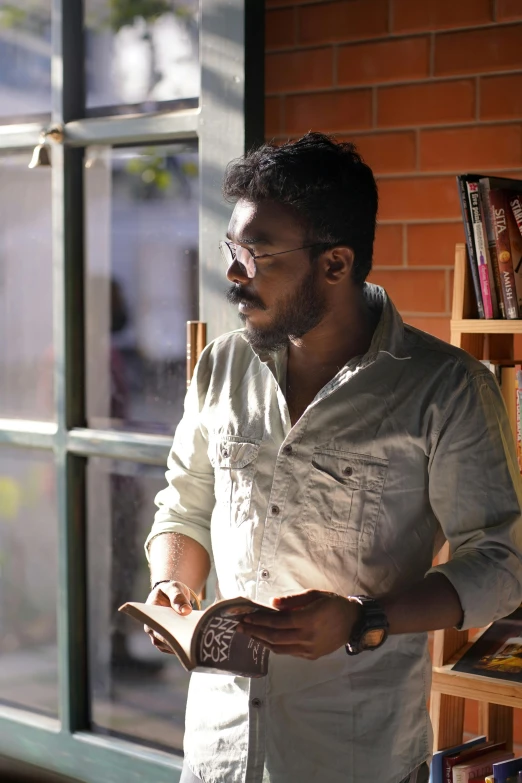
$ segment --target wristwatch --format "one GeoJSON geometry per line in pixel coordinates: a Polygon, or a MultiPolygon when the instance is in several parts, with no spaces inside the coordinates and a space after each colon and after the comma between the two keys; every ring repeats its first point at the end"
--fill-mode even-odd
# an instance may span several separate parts
{"type": "Polygon", "coordinates": [[[388,634],[389,624],[385,613],[380,604],[374,599],[367,596],[348,596],[349,600],[358,602],[361,607],[361,613],[359,618],[354,625],[349,642],[345,645],[347,654],[354,655],[366,650],[376,650],[386,641],[388,634]]]}

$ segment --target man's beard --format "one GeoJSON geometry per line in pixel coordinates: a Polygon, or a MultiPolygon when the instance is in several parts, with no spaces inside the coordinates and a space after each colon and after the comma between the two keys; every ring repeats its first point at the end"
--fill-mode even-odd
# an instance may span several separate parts
{"type": "MultiPolygon", "coordinates": [[[[277,304],[277,312],[273,323],[265,328],[258,328],[248,325],[245,331],[245,336],[252,348],[261,351],[277,351],[287,347],[289,341],[301,338],[319,324],[326,312],[327,308],[324,297],[317,291],[316,282],[316,266],[314,265],[297,290],[291,295],[277,304]]],[[[235,285],[227,292],[227,300],[232,304],[238,304],[242,301],[250,302],[262,310],[266,309],[260,301],[246,295],[239,285],[235,285]]],[[[248,317],[241,312],[238,317],[245,323],[248,317]]]]}

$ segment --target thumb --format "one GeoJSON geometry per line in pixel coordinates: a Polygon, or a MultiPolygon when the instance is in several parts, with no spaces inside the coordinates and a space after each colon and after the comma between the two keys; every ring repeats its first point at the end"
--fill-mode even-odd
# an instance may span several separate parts
{"type": "Polygon", "coordinates": [[[190,592],[184,583],[178,582],[172,582],[167,584],[162,590],[167,596],[170,602],[171,607],[180,614],[184,616],[190,614],[192,611],[192,607],[190,601],[190,592]]]}
{"type": "Polygon", "coordinates": [[[321,597],[321,591],[315,590],[308,590],[303,592],[288,596],[280,597],[276,597],[272,599],[272,605],[279,610],[291,610],[303,608],[309,605],[321,597]]]}

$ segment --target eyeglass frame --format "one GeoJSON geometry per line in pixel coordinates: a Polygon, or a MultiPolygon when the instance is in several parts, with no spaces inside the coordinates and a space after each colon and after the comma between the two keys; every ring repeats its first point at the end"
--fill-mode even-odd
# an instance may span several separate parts
{"type": "Polygon", "coordinates": [[[255,263],[256,259],[271,257],[304,249],[321,246],[325,248],[336,246],[324,242],[312,244],[274,253],[255,255],[253,251],[241,244],[225,240],[220,240],[219,247],[224,260],[229,268],[230,262],[223,249],[225,245],[228,249],[232,257],[232,264],[237,263],[244,268],[249,279],[254,279],[257,269],[255,263]],[[248,267],[236,257],[236,254],[233,248],[239,247],[248,252],[253,262],[253,274],[250,276],[248,267]]]}

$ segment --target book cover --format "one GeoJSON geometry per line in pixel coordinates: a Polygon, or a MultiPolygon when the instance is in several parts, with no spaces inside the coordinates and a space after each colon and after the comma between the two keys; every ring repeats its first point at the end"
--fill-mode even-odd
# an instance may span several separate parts
{"type": "Polygon", "coordinates": [[[455,671],[517,682],[522,682],[522,607],[519,607],[510,615],[491,624],[452,667],[455,671]]]}
{"type": "Polygon", "coordinates": [[[468,181],[467,186],[475,246],[484,311],[486,319],[492,319],[498,316],[491,264],[483,226],[481,216],[479,186],[478,182],[468,181]]]}
{"type": "Polygon", "coordinates": [[[511,194],[509,194],[509,205],[513,212],[514,217],[520,232],[522,235],[522,197],[519,195],[514,196],[511,194]]]}
{"type": "Polygon", "coordinates": [[[519,771],[522,771],[522,757],[510,760],[493,764],[493,775],[494,783],[517,783],[519,771]]]}
{"type": "Polygon", "coordinates": [[[503,319],[507,317],[501,277],[500,272],[492,210],[489,195],[490,191],[489,178],[481,178],[479,181],[480,204],[482,221],[485,231],[493,275],[495,290],[500,315],[503,319]]]}
{"type": "Polygon", "coordinates": [[[513,753],[504,749],[495,751],[479,758],[456,765],[453,769],[453,773],[452,783],[468,783],[471,778],[493,773],[493,764],[511,760],[515,757],[513,753]]]}
{"type": "Polygon", "coordinates": [[[210,673],[236,674],[247,677],[261,677],[267,675],[269,651],[264,645],[245,634],[238,633],[236,629],[242,617],[256,611],[279,611],[271,607],[256,603],[244,597],[217,601],[205,610],[193,610],[190,614],[182,616],[170,607],[134,602],[125,603],[119,610],[154,629],[167,643],[187,671],[195,670],[210,673]]]}
{"type": "Polygon", "coordinates": [[[507,219],[507,212],[509,208],[508,201],[505,191],[490,188],[487,192],[489,202],[495,248],[501,286],[501,293],[504,305],[506,319],[515,319],[519,317],[518,299],[515,284],[515,278],[512,260],[507,219]]]}
{"type": "Polygon", "coordinates": [[[468,259],[475,296],[479,318],[485,318],[480,284],[479,275],[474,242],[473,229],[470,213],[467,189],[467,183],[468,175],[457,175],[457,181],[461,210],[465,233],[468,259]]]}
{"type": "Polygon", "coordinates": [[[457,746],[436,751],[433,755],[430,767],[430,783],[445,783],[443,776],[443,766],[444,758],[448,755],[464,751],[475,746],[483,744],[486,740],[486,735],[482,735],[465,742],[457,746]]]}

